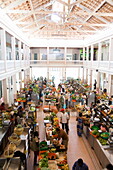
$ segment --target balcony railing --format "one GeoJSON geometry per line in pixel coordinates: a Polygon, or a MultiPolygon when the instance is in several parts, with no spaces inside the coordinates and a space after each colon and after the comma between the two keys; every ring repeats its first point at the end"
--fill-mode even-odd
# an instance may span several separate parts
{"type": "Polygon", "coordinates": [[[0,60],[0,72],[5,72],[5,64],[4,60],[0,60]]]}
{"type": "Polygon", "coordinates": [[[7,60],[6,63],[7,64],[6,67],[8,69],[14,69],[14,60],[7,60]]]}
{"type": "Polygon", "coordinates": [[[47,66],[76,66],[77,65],[82,66],[83,65],[83,61],[81,60],[53,60],[55,61],[51,60],[30,60],[30,65],[33,66],[44,66],[42,67],[47,66]]]}
{"type": "Polygon", "coordinates": [[[110,61],[109,65],[109,69],[112,70],[113,70],[113,61],[110,61]]]}
{"type": "Polygon", "coordinates": [[[99,61],[99,68],[109,69],[109,61],[99,61]]]}

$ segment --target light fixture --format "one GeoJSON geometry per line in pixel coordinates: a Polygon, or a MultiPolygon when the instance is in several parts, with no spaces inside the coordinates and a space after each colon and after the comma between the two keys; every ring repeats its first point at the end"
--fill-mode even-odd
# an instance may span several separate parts
{"type": "Polygon", "coordinates": [[[56,46],[53,50],[55,52],[60,52],[60,48],[59,50],[56,46]]]}

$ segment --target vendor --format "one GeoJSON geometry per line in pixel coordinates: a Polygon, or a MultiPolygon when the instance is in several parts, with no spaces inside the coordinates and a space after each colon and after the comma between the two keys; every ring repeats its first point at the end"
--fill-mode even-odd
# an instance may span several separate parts
{"type": "Polygon", "coordinates": [[[56,128],[56,131],[58,135],[58,140],[60,141],[62,138],[62,145],[66,146],[65,147],[66,152],[68,148],[68,135],[67,134],[64,130],[60,128],[56,128]]]}
{"type": "Polygon", "coordinates": [[[0,106],[0,109],[1,111],[6,110],[4,101],[0,106]]]}

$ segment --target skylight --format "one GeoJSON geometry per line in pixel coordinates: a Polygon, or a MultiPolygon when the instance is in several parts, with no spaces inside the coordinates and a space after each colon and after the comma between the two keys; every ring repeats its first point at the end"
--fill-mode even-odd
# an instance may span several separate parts
{"type": "MultiPolygon", "coordinates": [[[[52,11],[56,12],[51,15],[51,20],[57,23],[62,23],[64,19],[65,13],[66,12],[68,12],[68,7],[67,6],[63,7],[65,6],[59,2],[55,1],[52,7],[52,11]],[[57,11],[58,13],[59,11],[60,15],[56,13],[57,11]],[[62,13],[60,13],[60,12],[61,12],[62,13]],[[63,14],[63,12],[64,12],[64,13],[63,14]]],[[[63,0],[66,2],[67,2],[67,0],[63,0]]]]}

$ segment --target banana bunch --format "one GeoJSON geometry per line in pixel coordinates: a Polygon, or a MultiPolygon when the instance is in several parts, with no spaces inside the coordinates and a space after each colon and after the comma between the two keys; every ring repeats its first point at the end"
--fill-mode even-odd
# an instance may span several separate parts
{"type": "Polygon", "coordinates": [[[69,168],[68,164],[66,164],[61,168],[64,170],[69,170],[69,168]]]}

